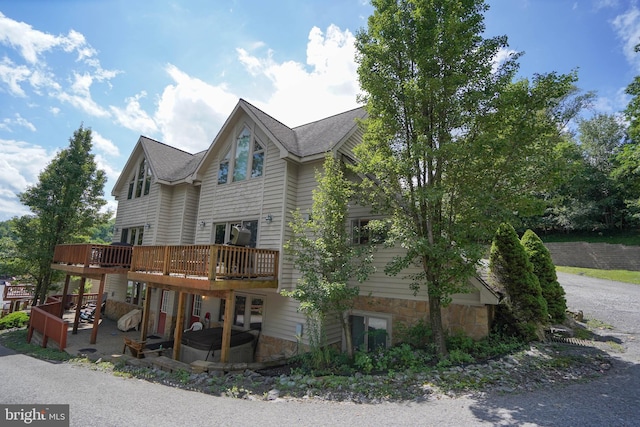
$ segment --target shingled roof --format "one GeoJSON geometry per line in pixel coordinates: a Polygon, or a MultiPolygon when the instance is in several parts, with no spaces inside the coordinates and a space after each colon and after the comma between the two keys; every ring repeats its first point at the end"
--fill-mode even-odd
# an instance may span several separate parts
{"type": "Polygon", "coordinates": [[[151,167],[157,179],[162,181],[173,182],[185,179],[194,173],[197,166],[206,152],[204,151],[195,154],[191,154],[184,151],[147,137],[141,136],[140,141],[146,154],[151,167]]]}
{"type": "Polygon", "coordinates": [[[302,157],[323,153],[329,150],[346,137],[356,124],[356,120],[365,117],[366,112],[363,106],[310,123],[293,128],[288,127],[241,98],[240,103],[248,109],[266,129],[270,131],[289,152],[297,156],[302,157]]]}
{"type": "MultiPolygon", "coordinates": [[[[349,135],[356,124],[356,120],[365,117],[366,113],[364,108],[360,107],[294,128],[290,128],[245,100],[240,98],[238,105],[253,116],[276,140],[285,149],[294,156],[301,157],[311,156],[324,153],[331,149],[349,135]]],[[[192,154],[147,137],[141,136],[139,141],[146,155],[152,169],[157,179],[168,183],[189,179],[195,172],[207,152],[203,151],[196,154],[192,154]]]]}

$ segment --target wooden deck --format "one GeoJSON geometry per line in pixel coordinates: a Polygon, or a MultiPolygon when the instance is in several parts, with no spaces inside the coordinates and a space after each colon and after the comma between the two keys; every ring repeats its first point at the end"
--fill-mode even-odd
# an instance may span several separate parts
{"type": "Polygon", "coordinates": [[[60,245],[56,246],[52,268],[63,271],[70,275],[99,279],[106,274],[126,274],[129,280],[150,283],[158,287],[179,291],[210,295],[234,289],[278,288],[278,276],[279,251],[275,250],[233,246],[229,245],[181,245],[159,246],[129,246],[81,244],[77,245],[60,245]]]}
{"type": "Polygon", "coordinates": [[[57,270],[63,271],[69,274],[99,280],[103,274],[126,274],[130,268],[133,246],[86,244],[65,244],[56,246],[53,261],[51,268],[57,270]]]}
{"type": "Polygon", "coordinates": [[[234,289],[277,288],[279,252],[274,250],[222,245],[181,245],[177,246],[135,246],[130,269],[127,275],[129,280],[149,282],[171,289],[178,290],[188,289],[195,292],[207,293],[234,289]]]}

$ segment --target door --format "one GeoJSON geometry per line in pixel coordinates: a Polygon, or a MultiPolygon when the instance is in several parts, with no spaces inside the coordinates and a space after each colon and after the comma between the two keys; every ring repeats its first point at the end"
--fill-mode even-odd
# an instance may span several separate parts
{"type": "Polygon", "coordinates": [[[157,333],[160,334],[164,334],[166,318],[168,309],[169,291],[163,289],[161,298],[159,314],[157,333]]]}
{"type": "Polygon", "coordinates": [[[202,296],[200,295],[193,295],[191,307],[191,312],[190,321],[188,326],[190,326],[195,322],[200,322],[202,321],[200,317],[201,313],[202,300],[202,296]]]}

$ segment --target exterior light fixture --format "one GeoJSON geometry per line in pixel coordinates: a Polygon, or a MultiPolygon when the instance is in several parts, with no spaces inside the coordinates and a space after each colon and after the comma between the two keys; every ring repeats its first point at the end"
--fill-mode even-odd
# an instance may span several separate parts
{"type": "Polygon", "coordinates": [[[265,218],[265,220],[269,225],[273,220],[273,218],[271,214],[267,214],[265,218]]]}
{"type": "Polygon", "coordinates": [[[151,224],[149,223],[148,222],[145,226],[145,230],[146,228],[147,230],[151,228],[151,224]]]}
{"type": "Polygon", "coordinates": [[[206,222],[203,220],[199,222],[201,223],[199,224],[201,228],[204,228],[206,226],[206,222]]]}

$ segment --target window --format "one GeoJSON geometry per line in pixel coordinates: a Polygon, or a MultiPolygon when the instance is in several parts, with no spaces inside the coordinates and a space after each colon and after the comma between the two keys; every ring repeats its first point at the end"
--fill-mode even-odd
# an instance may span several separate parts
{"type": "Polygon", "coordinates": [[[196,317],[200,317],[201,313],[202,301],[202,296],[200,295],[195,295],[193,305],[192,316],[196,317]]]}
{"type": "Polygon", "coordinates": [[[263,176],[265,147],[257,138],[253,136],[249,128],[245,126],[237,137],[234,145],[224,156],[220,162],[218,174],[218,184],[225,184],[229,182],[229,174],[231,174],[233,182],[238,182],[246,180],[248,178],[255,178],[263,176]]]}
{"type": "Polygon", "coordinates": [[[252,220],[250,221],[241,221],[222,223],[216,223],[214,226],[214,244],[227,244],[231,239],[231,231],[234,226],[250,230],[251,234],[249,243],[249,247],[255,248],[257,243],[258,220],[252,220]]]}
{"type": "Polygon", "coordinates": [[[123,228],[121,236],[121,242],[128,243],[132,245],[142,245],[143,241],[144,227],[135,227],[133,228],[123,228]]]}
{"type": "Polygon", "coordinates": [[[143,158],[140,163],[138,167],[136,172],[129,183],[127,199],[137,198],[149,194],[151,183],[152,178],[152,174],[151,170],[148,166],[146,159],[143,158]]]}
{"type": "Polygon", "coordinates": [[[138,282],[128,281],[127,290],[126,302],[136,305],[142,306],[144,302],[146,289],[146,283],[138,282]]]}
{"type": "Polygon", "coordinates": [[[227,183],[228,178],[230,158],[231,154],[231,150],[229,150],[226,154],[223,159],[220,163],[218,174],[218,184],[223,184],[227,183]]]}
{"type": "MultiPolygon", "coordinates": [[[[262,317],[264,305],[264,300],[262,296],[246,295],[235,295],[235,301],[233,325],[244,330],[260,330],[262,323],[262,317]]],[[[224,317],[226,302],[225,298],[221,301],[219,321],[224,321],[224,317]]]]}
{"type": "Polygon", "coordinates": [[[377,314],[366,314],[356,314],[349,316],[349,323],[350,325],[354,350],[368,351],[372,351],[379,347],[386,348],[390,341],[389,326],[391,322],[388,316],[377,314]]]}
{"type": "Polygon", "coordinates": [[[251,172],[251,178],[259,177],[263,175],[264,159],[264,148],[257,139],[254,141],[253,156],[251,172]]]}
{"type": "Polygon", "coordinates": [[[353,244],[358,244],[363,245],[371,243],[376,244],[383,243],[386,239],[387,230],[385,224],[378,220],[360,219],[356,219],[351,221],[352,235],[352,240],[353,244]]]}

